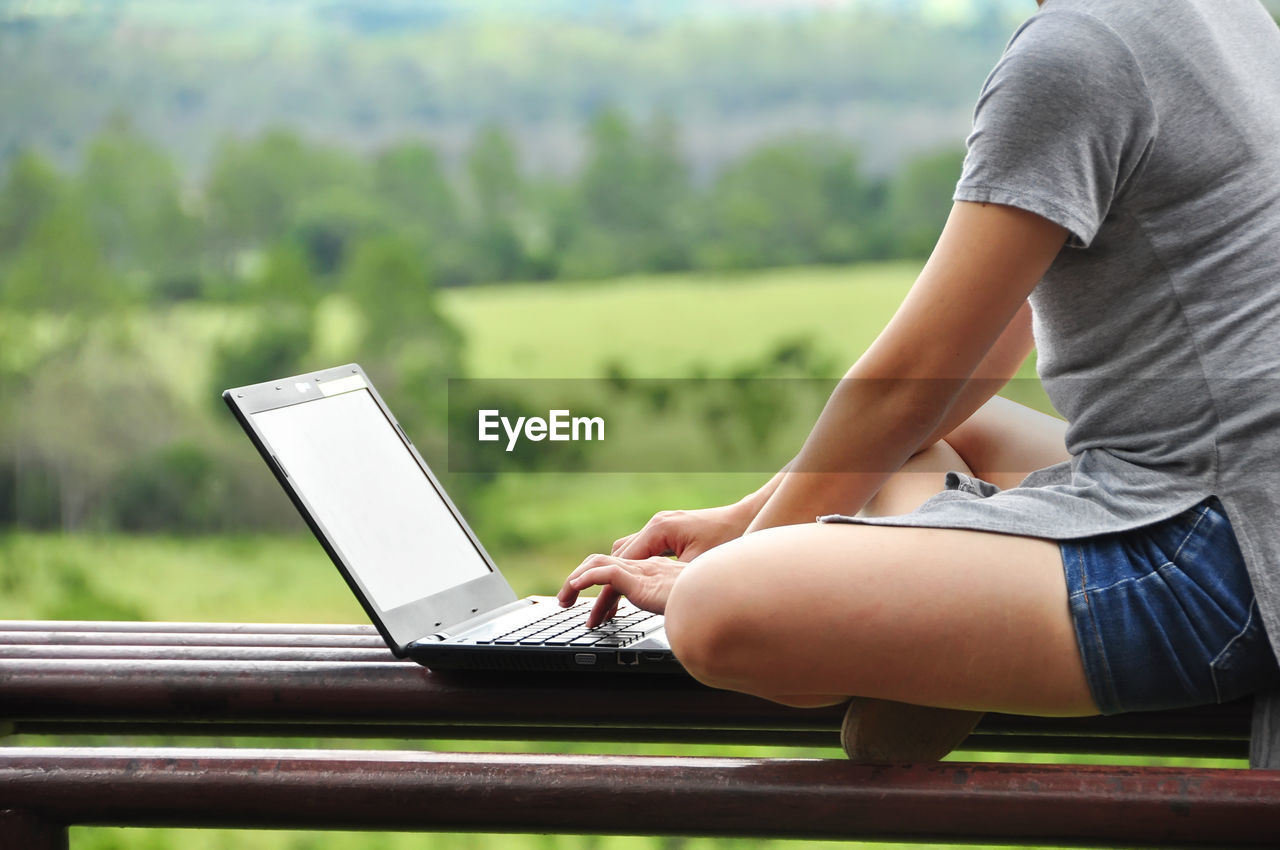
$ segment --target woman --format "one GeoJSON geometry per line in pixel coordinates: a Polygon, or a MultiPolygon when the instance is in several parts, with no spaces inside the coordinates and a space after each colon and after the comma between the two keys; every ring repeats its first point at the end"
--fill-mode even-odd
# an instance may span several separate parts
{"type": "MultiPolygon", "coordinates": [[[[1114,0],[1047,0],[1015,36],[982,90],[955,205],[933,255],[894,318],[836,389],[796,459],[758,492],[726,508],[660,515],[605,555],[591,556],[565,581],[563,603],[594,584],[603,587],[594,617],[608,617],[620,593],[649,610],[665,611],[671,647],[695,678],[794,705],[822,705],[862,696],[957,710],[1080,715],[1224,701],[1280,683],[1268,633],[1280,634],[1280,386],[1271,384],[1280,360],[1280,33],[1257,0],[1167,0],[1158,6],[1114,0]],[[992,397],[1031,349],[1034,340],[1042,383],[1067,425],[992,397]]],[[[845,728],[851,755],[868,758],[937,756],[964,736],[977,715],[957,712],[910,716],[931,731],[915,738],[888,727],[898,709],[855,699],[845,728]]]]}

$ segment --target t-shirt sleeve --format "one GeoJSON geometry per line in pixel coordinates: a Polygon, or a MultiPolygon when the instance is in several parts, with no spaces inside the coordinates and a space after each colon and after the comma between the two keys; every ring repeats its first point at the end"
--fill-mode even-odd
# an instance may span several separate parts
{"type": "Polygon", "coordinates": [[[1038,12],[1018,31],[985,84],[980,95],[955,200],[1004,204],[1031,211],[1070,230],[1069,245],[1088,248],[1120,193],[1141,169],[1155,135],[1155,111],[1137,60],[1121,37],[1101,22],[1085,14],[1066,12],[1038,12]]]}

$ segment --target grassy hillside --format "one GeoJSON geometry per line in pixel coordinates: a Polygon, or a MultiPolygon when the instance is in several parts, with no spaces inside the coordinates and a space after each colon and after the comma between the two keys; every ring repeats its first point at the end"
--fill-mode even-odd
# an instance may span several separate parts
{"type": "Polygon", "coordinates": [[[920,268],[916,263],[892,263],[847,267],[787,269],[736,275],[669,275],[593,283],[474,287],[446,292],[446,309],[464,329],[467,341],[467,366],[472,378],[574,378],[599,376],[606,363],[619,362],[635,377],[683,377],[695,366],[727,367],[755,357],[778,342],[807,338],[846,366],[871,342],[902,299],[920,268]]]}

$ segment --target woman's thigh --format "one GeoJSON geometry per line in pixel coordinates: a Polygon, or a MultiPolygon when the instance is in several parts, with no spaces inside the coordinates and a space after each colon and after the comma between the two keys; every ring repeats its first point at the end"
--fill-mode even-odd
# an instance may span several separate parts
{"type": "Polygon", "coordinates": [[[674,650],[694,675],[709,684],[787,701],[787,695],[867,696],[933,706],[1051,715],[1097,714],[1085,677],[1068,606],[1061,556],[1057,544],[1037,539],[966,531],[827,524],[808,524],[764,530],[725,544],[701,556],[678,578],[667,606],[667,630],[674,650]]]}
{"type": "Polygon", "coordinates": [[[975,475],[1004,489],[1016,487],[1028,473],[1070,459],[1065,444],[1066,422],[1001,397],[994,397],[944,439],[962,458],[975,475]]]}
{"type": "MultiPolygon", "coordinates": [[[[1066,422],[996,396],[944,438],[911,458],[858,512],[866,516],[888,516],[909,513],[931,496],[943,490],[946,472],[957,471],[974,475],[1003,489],[1017,487],[1030,472],[1070,459],[1065,447],[1066,422]]],[[[833,513],[843,510],[842,506],[833,506],[833,513]]]]}

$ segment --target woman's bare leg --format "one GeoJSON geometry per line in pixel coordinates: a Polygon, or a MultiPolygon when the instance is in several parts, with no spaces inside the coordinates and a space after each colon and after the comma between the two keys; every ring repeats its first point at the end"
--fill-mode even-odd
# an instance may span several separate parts
{"type": "MultiPolygon", "coordinates": [[[[1058,545],[1044,540],[968,531],[809,524],[759,531],[703,554],[677,581],[667,605],[667,631],[677,654],[696,677],[708,683],[798,705],[825,705],[854,695],[933,706],[1053,715],[1097,714],[1085,680],[1069,610],[1058,545]]],[[[1028,431],[1020,405],[1009,411],[1002,400],[985,408],[958,429],[957,444],[994,471],[975,471],[1014,485],[1033,468],[1014,469],[1015,460],[1034,459],[1041,467],[1065,458],[1060,427],[1043,421],[1028,431]]],[[[947,469],[970,470],[948,440],[916,455],[867,507],[880,514],[906,513],[940,488],[947,469]]]]}
{"type": "Polygon", "coordinates": [[[676,582],[667,604],[667,632],[673,649],[693,675],[708,684],[774,698],[787,695],[867,696],[929,706],[1050,715],[1096,714],[1077,649],[1057,544],[1041,540],[968,531],[811,524],[765,530],[726,544],[699,558],[676,582]]]}
{"type": "Polygon", "coordinates": [[[946,437],[946,441],[977,476],[1004,489],[1015,488],[1030,472],[1069,460],[1065,444],[1066,422],[1006,399],[994,397],[946,437]]]}
{"type": "Polygon", "coordinates": [[[1065,447],[1066,422],[996,396],[938,443],[911,458],[864,507],[862,513],[868,516],[888,516],[908,513],[942,489],[946,471],[967,472],[1004,489],[1015,487],[1031,472],[1070,459],[1065,447]]]}

